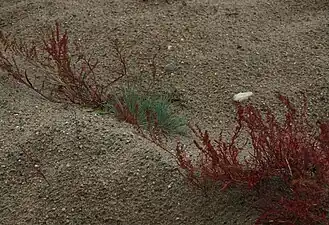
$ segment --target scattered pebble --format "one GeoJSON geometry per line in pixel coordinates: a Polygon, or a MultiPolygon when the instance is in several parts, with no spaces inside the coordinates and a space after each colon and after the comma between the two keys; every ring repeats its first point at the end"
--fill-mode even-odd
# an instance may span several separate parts
{"type": "Polygon", "coordinates": [[[246,100],[254,94],[251,92],[242,92],[237,94],[236,93],[233,97],[233,100],[238,102],[242,102],[242,101],[246,100]]]}
{"type": "Polygon", "coordinates": [[[167,63],[169,64],[165,65],[164,70],[168,73],[172,73],[176,71],[178,69],[176,65],[174,64],[176,63],[167,63]]]}

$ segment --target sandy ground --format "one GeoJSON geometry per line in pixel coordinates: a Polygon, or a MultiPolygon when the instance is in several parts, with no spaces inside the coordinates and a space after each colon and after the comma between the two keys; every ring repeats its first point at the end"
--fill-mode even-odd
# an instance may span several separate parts
{"type": "MultiPolygon", "coordinates": [[[[150,58],[156,52],[159,70],[157,89],[178,94],[184,104],[177,105],[177,111],[212,131],[231,130],[234,113],[232,94],[243,91],[253,91],[255,95],[250,100],[261,107],[264,103],[276,109],[278,102],[274,95],[278,91],[298,101],[299,92],[307,93],[311,118],[328,118],[329,74],[329,3],[325,0],[288,0],[245,0],[171,1],[169,5],[165,1],[113,0],[92,0],[88,1],[60,0],[1,0],[0,5],[0,30],[13,33],[17,37],[29,40],[38,38],[42,31],[57,20],[68,30],[72,39],[77,39],[86,46],[86,52],[101,60],[99,72],[105,79],[111,79],[116,64],[111,47],[112,38],[118,38],[127,49],[130,75],[141,76],[145,63],[145,57],[150,58]],[[159,44],[162,49],[156,50],[159,44]]],[[[253,224],[258,213],[251,210],[248,198],[235,191],[225,194],[212,193],[209,197],[187,185],[175,169],[175,163],[164,153],[137,135],[130,126],[119,122],[109,115],[98,115],[86,109],[47,102],[19,85],[15,85],[0,71],[0,224],[253,224]],[[44,173],[50,185],[40,176],[39,169],[44,173]],[[26,157],[25,151],[31,156],[32,160],[26,157]]]]}

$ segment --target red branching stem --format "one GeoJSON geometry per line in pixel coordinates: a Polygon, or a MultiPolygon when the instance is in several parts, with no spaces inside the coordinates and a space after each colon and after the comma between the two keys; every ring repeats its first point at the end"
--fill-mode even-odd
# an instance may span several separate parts
{"type": "Polygon", "coordinates": [[[235,184],[243,186],[248,183],[249,188],[255,188],[267,180],[276,177],[281,179],[287,187],[288,195],[282,196],[281,200],[272,204],[265,204],[261,215],[255,223],[260,224],[266,222],[290,224],[315,224],[320,223],[329,224],[324,209],[328,208],[329,178],[329,122],[319,121],[320,135],[316,134],[313,127],[309,124],[305,107],[307,107],[305,95],[301,113],[292,105],[287,97],[279,95],[279,99],[287,109],[283,122],[279,122],[274,114],[268,108],[264,116],[262,112],[251,104],[244,105],[236,103],[237,111],[237,126],[229,141],[225,141],[221,134],[220,139],[212,141],[207,130],[203,132],[198,126],[190,128],[197,139],[193,142],[200,155],[194,162],[187,154],[187,149],[176,148],[176,153],[179,167],[186,172],[185,176],[195,184],[202,186],[202,182],[211,180],[215,182],[219,181],[223,183],[222,191],[230,185],[235,184]],[[238,138],[243,130],[249,135],[252,147],[244,161],[239,159],[239,153],[243,150],[237,147],[238,138]]]}

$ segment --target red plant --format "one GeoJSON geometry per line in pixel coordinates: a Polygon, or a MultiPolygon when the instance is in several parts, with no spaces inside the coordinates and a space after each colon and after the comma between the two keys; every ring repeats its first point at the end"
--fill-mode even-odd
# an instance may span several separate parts
{"type": "MultiPolygon", "coordinates": [[[[176,152],[178,164],[188,178],[196,184],[201,184],[207,180],[224,182],[223,189],[227,188],[230,183],[251,188],[257,188],[269,179],[278,178],[284,182],[288,193],[272,204],[267,204],[262,207],[262,215],[257,222],[271,221],[276,223],[295,224],[307,224],[328,223],[324,209],[328,208],[329,160],[328,154],[329,130],[329,123],[319,123],[320,135],[316,135],[314,128],[308,124],[306,116],[306,100],[301,113],[297,111],[286,97],[280,95],[279,98],[287,109],[283,122],[279,121],[273,113],[268,109],[265,115],[251,104],[243,105],[237,103],[237,126],[230,141],[226,141],[221,137],[216,141],[211,140],[207,131],[203,132],[198,128],[191,128],[199,141],[193,141],[199,152],[197,163],[189,157],[185,149],[178,145],[176,152]],[[244,130],[250,138],[252,147],[248,150],[249,156],[244,159],[239,158],[240,152],[245,151],[245,146],[238,147],[238,139],[244,130]]],[[[266,199],[273,196],[265,195],[266,199]]]]}
{"type": "Polygon", "coordinates": [[[234,133],[230,142],[225,142],[221,136],[214,144],[212,142],[207,131],[202,132],[199,126],[195,128],[191,126],[190,127],[194,134],[202,142],[194,141],[194,143],[200,152],[198,165],[193,165],[192,160],[187,155],[186,151],[182,147],[182,145],[178,145],[176,151],[179,166],[188,172],[188,178],[198,185],[208,180],[219,181],[224,182],[223,190],[230,184],[235,183],[242,183],[247,180],[244,178],[246,177],[245,173],[248,172],[243,170],[243,165],[239,162],[238,156],[241,150],[234,144],[237,138],[241,129],[240,123],[234,133]]]}
{"type": "MultiPolygon", "coordinates": [[[[108,91],[108,87],[123,77],[126,74],[122,74],[106,85],[102,85],[96,78],[94,71],[98,64],[98,60],[93,60],[80,52],[77,56],[70,52],[69,45],[69,38],[66,30],[62,35],[59,24],[57,22],[54,30],[43,40],[43,46],[39,47],[34,44],[29,45],[12,39],[0,32],[0,69],[4,70],[14,79],[32,89],[45,98],[54,102],[67,102],[94,107],[99,107],[110,98],[108,91]],[[43,70],[45,79],[41,80],[38,77],[33,83],[26,70],[22,70],[23,65],[17,63],[15,58],[19,57],[32,66],[43,70]]],[[[116,44],[116,50],[120,49],[116,44]]]]}
{"type": "MultiPolygon", "coordinates": [[[[116,110],[116,115],[120,121],[121,120],[124,121],[133,125],[138,125],[137,113],[131,112],[128,107],[124,102],[122,99],[118,101],[114,104],[114,106],[116,110]]],[[[138,112],[139,106],[137,103],[135,106],[135,112],[138,112]]]]}

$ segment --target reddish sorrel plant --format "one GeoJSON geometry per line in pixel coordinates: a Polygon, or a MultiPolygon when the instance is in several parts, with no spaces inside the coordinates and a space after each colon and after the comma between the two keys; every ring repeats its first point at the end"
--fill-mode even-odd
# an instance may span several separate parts
{"type": "Polygon", "coordinates": [[[263,205],[258,206],[262,213],[255,224],[261,224],[267,222],[289,224],[328,224],[326,217],[326,211],[328,207],[329,161],[328,149],[329,135],[329,123],[319,122],[320,134],[318,134],[308,122],[306,117],[306,97],[302,112],[298,112],[286,97],[280,95],[279,99],[287,109],[284,119],[281,123],[268,108],[265,115],[251,104],[243,105],[237,103],[237,125],[230,140],[226,141],[221,137],[213,142],[207,131],[203,132],[201,129],[192,127],[193,132],[199,140],[194,142],[199,152],[199,156],[196,160],[188,156],[187,150],[179,143],[176,151],[178,164],[185,172],[185,176],[195,184],[200,185],[206,181],[223,182],[223,189],[233,184],[252,189],[256,189],[269,179],[278,178],[283,182],[287,192],[274,202],[270,193],[261,196],[272,200],[263,205]],[[252,148],[246,150],[246,145],[239,147],[238,140],[242,133],[247,133],[250,138],[252,148]],[[240,159],[239,155],[243,151],[249,151],[249,156],[244,159],[240,159]]]}
{"type": "MultiPolygon", "coordinates": [[[[68,102],[93,107],[99,107],[110,98],[108,91],[109,87],[124,76],[124,73],[106,85],[102,85],[96,78],[94,71],[97,66],[98,61],[85,56],[81,51],[76,57],[69,49],[69,38],[66,30],[62,35],[59,24],[56,22],[56,26],[44,40],[40,47],[35,44],[28,44],[18,41],[3,33],[0,33],[0,69],[4,70],[12,78],[30,88],[48,100],[55,102],[68,102]],[[27,72],[23,67],[22,63],[17,63],[17,58],[35,68],[43,70],[45,77],[41,80],[35,76],[33,82],[27,72]]],[[[120,61],[124,62],[124,57],[120,54],[120,61]]],[[[119,50],[118,44],[115,44],[117,50],[119,50]]]]}
{"type": "Polygon", "coordinates": [[[134,106],[134,112],[132,112],[126,104],[125,104],[123,99],[121,97],[121,99],[117,101],[114,105],[114,107],[116,111],[116,115],[118,118],[118,119],[134,125],[138,125],[137,113],[139,109],[139,105],[136,103],[134,106]]]}
{"type": "Polygon", "coordinates": [[[199,162],[193,164],[193,160],[187,154],[186,150],[180,142],[176,148],[176,155],[179,165],[182,169],[186,170],[188,175],[187,178],[195,184],[200,185],[209,180],[224,182],[223,190],[231,183],[242,183],[246,180],[242,164],[239,160],[238,156],[241,150],[234,144],[241,130],[241,123],[236,128],[230,142],[225,141],[222,136],[213,144],[207,131],[203,132],[199,127],[194,127],[190,125],[190,127],[194,134],[200,141],[193,141],[199,152],[199,162]]]}

